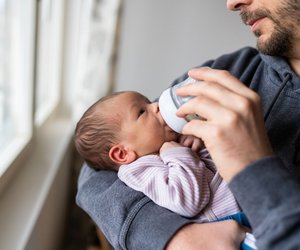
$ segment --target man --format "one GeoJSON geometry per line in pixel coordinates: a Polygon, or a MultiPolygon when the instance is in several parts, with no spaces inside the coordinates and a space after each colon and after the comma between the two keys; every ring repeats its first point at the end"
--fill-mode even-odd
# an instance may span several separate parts
{"type": "MultiPolygon", "coordinates": [[[[223,178],[229,182],[229,186],[249,218],[260,249],[300,249],[300,184],[299,180],[300,150],[300,20],[300,0],[227,0],[227,8],[240,11],[242,20],[257,37],[257,47],[260,53],[250,48],[245,48],[204,64],[212,69],[194,69],[188,74],[204,83],[186,87],[177,92],[181,95],[192,95],[197,96],[179,110],[178,115],[182,116],[188,113],[196,113],[208,119],[204,121],[192,121],[184,128],[183,133],[196,135],[202,139],[210,152],[223,178]]],[[[243,238],[243,233],[235,223],[230,221],[206,224],[193,224],[189,221],[157,206],[142,195],[131,190],[121,184],[113,173],[94,172],[84,167],[79,182],[78,202],[96,222],[116,249],[211,249],[236,249],[243,238]]]]}

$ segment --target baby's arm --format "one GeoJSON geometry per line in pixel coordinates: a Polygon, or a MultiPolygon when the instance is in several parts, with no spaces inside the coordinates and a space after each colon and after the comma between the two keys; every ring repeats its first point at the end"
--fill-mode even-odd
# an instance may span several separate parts
{"type": "Polygon", "coordinates": [[[180,146],[177,142],[168,142],[163,145],[161,156],[152,155],[141,157],[132,165],[121,166],[118,173],[119,178],[130,187],[138,191],[141,191],[159,205],[167,208],[181,215],[188,217],[192,217],[196,215],[206,206],[210,199],[209,178],[212,174],[211,171],[206,168],[204,164],[194,152],[189,148],[180,146]]]}

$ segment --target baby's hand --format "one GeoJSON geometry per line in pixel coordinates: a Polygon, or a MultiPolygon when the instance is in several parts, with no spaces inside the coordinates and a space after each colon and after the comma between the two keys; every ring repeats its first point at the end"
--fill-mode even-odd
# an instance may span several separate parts
{"type": "Polygon", "coordinates": [[[163,151],[168,149],[177,147],[181,147],[182,145],[181,146],[178,142],[172,141],[168,142],[163,143],[163,144],[160,149],[160,153],[164,152],[163,151]]]}
{"type": "Polygon", "coordinates": [[[190,135],[180,135],[178,141],[180,145],[191,148],[194,152],[198,152],[200,149],[204,148],[204,144],[202,140],[194,136],[190,135]]]}

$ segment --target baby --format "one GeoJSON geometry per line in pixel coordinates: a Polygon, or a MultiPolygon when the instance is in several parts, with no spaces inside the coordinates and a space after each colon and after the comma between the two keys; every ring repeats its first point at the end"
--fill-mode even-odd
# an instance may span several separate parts
{"type": "Polygon", "coordinates": [[[75,147],[91,168],[98,170],[104,169],[118,171],[118,176],[125,184],[134,189],[142,192],[159,205],[169,209],[183,216],[192,217],[195,221],[200,223],[218,220],[229,217],[249,226],[234,197],[227,185],[219,175],[206,149],[200,149],[203,145],[200,139],[190,136],[182,136],[171,130],[162,118],[157,101],[152,103],[144,96],[137,92],[127,91],[112,94],[101,99],[91,106],[83,115],[77,125],[75,133],[75,147]]]}

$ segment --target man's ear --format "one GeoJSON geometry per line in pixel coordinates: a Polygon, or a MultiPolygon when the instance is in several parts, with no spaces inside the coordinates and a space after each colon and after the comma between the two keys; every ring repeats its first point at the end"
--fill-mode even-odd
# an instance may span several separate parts
{"type": "Polygon", "coordinates": [[[127,164],[131,163],[132,162],[137,159],[137,155],[133,150],[129,149],[123,145],[122,144],[118,144],[111,147],[111,148],[109,152],[109,156],[112,161],[120,165],[127,164]]]}

